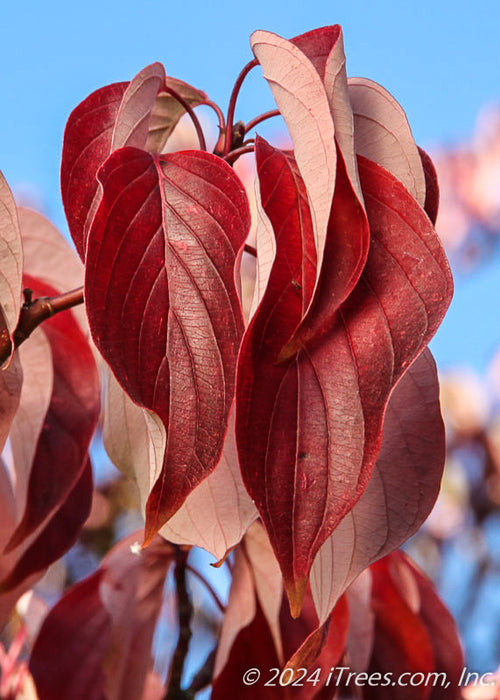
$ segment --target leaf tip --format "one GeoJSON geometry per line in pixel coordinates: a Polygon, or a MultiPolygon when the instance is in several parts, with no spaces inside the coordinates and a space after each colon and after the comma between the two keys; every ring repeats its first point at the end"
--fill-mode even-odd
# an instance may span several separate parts
{"type": "Polygon", "coordinates": [[[156,527],[151,525],[151,523],[146,522],[144,533],[143,541],[140,547],[141,552],[149,546],[159,530],[156,527]]]}
{"type": "Polygon", "coordinates": [[[296,580],[284,581],[290,608],[290,611],[292,618],[297,619],[300,615],[309,578],[305,577],[296,580]]]}

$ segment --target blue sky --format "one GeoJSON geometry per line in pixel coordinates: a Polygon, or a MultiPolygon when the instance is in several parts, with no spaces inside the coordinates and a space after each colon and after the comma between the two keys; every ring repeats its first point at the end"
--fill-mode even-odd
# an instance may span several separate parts
{"type": "MultiPolygon", "coordinates": [[[[498,38],[499,4],[490,0],[472,3],[459,0],[425,0],[402,3],[386,0],[362,0],[348,3],[306,0],[237,2],[135,0],[90,0],[80,3],[27,1],[21,4],[7,3],[2,8],[2,39],[0,43],[0,72],[2,96],[0,115],[0,167],[14,189],[33,187],[40,195],[44,210],[63,230],[65,226],[59,194],[59,161],[64,124],[71,110],[89,93],[104,84],[129,78],[155,59],[164,63],[168,73],[203,89],[224,108],[233,82],[241,67],[251,58],[248,38],[253,29],[267,29],[289,37],[321,25],[339,23],[343,26],[349,74],[370,77],[385,85],[405,107],[417,141],[426,148],[438,143],[455,143],[471,133],[478,111],[486,103],[500,100],[500,43],[498,38]]],[[[498,262],[472,280],[458,281],[456,307],[461,304],[440,333],[434,348],[442,365],[467,361],[469,351],[476,366],[483,368],[500,336],[488,318],[497,311],[487,306],[498,294],[497,280],[499,267],[498,262]],[[469,329],[465,343],[463,329],[469,322],[479,324],[477,330],[469,329]]],[[[272,106],[269,91],[256,73],[244,87],[237,116],[246,119],[272,106]]]]}

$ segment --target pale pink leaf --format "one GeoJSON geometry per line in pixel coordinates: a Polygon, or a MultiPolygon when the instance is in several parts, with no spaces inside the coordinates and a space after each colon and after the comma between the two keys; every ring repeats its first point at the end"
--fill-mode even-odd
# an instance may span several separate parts
{"type": "Polygon", "coordinates": [[[129,84],[123,96],[114,127],[111,148],[111,152],[125,146],[132,146],[143,148],[148,137],[150,117],[159,91],[165,82],[165,72],[162,64],[157,62],[148,66],[138,73],[129,84]]]}
{"type": "Polygon", "coordinates": [[[421,159],[407,119],[403,109],[391,94],[384,88],[375,82],[364,78],[348,78],[349,95],[354,115],[354,138],[356,153],[378,163],[391,172],[401,181],[420,204],[424,207],[426,191],[425,177],[421,159]]]}
{"type": "Polygon", "coordinates": [[[257,517],[257,511],[242,482],[235,443],[233,410],[230,419],[222,456],[214,471],[191,492],[181,507],[160,531],[161,535],[171,542],[201,547],[212,554],[219,562],[240,541],[251,524],[257,517]]]}
{"type": "Polygon", "coordinates": [[[270,32],[256,31],[251,35],[251,47],[271,88],[275,100],[289,130],[294,146],[294,155],[308,194],[310,204],[317,250],[318,274],[321,268],[328,224],[335,185],[337,156],[334,135],[334,125],[325,89],[316,68],[300,49],[292,43],[270,32]]]}
{"type": "MultiPolygon", "coordinates": [[[[3,314],[3,323],[10,337],[11,337],[16,327],[21,307],[22,279],[23,269],[23,253],[16,207],[11,191],[2,173],[0,171],[0,310],[3,314]]],[[[5,329],[1,326],[0,333],[5,329]]]]}
{"type": "Polygon", "coordinates": [[[293,43],[306,55],[313,64],[323,82],[330,106],[334,124],[336,142],[343,156],[348,176],[359,201],[363,204],[363,197],[359,180],[356,157],[354,146],[354,120],[348,92],[345,55],[341,25],[334,25],[315,29],[292,39],[293,43]]]}
{"type": "Polygon", "coordinates": [[[240,631],[251,623],[255,616],[257,608],[255,594],[255,586],[251,568],[243,548],[239,547],[236,552],[233,570],[232,582],[216,655],[213,677],[217,678],[226,665],[233,644],[240,631]]]}
{"type": "Polygon", "coordinates": [[[21,391],[23,380],[23,373],[21,364],[18,353],[14,353],[9,367],[0,371],[0,455],[3,450],[9,434],[11,426],[19,406],[21,391]]]}
{"type": "Polygon", "coordinates": [[[214,678],[218,676],[227,663],[232,646],[239,632],[253,621],[257,611],[256,603],[257,599],[268,624],[279,659],[283,662],[283,649],[279,621],[283,592],[281,572],[268,538],[261,523],[256,521],[249,529],[236,552],[232,583],[216,656],[214,678]]]}
{"type": "Polygon", "coordinates": [[[152,668],[151,648],[156,622],[162,606],[165,577],[173,558],[172,548],[160,538],[155,538],[148,550],[136,553],[132,545],[141,537],[140,533],[135,533],[116,545],[104,559],[99,569],[93,575],[69,589],[45,619],[33,648],[30,665],[41,699],[65,697],[80,700],[105,697],[109,700],[134,700],[141,698],[146,679],[152,668]]]}
{"type": "Polygon", "coordinates": [[[278,658],[283,662],[283,648],[280,627],[280,613],[283,595],[283,581],[280,568],[267,535],[261,523],[257,521],[249,529],[244,539],[245,550],[252,570],[256,592],[262,610],[270,628],[278,658]]]}
{"type": "MultiPolygon", "coordinates": [[[[24,253],[25,273],[40,280],[61,291],[70,291],[83,285],[84,275],[84,267],[79,257],[58,229],[43,215],[33,210],[23,207],[18,207],[18,213],[24,253]]],[[[89,335],[85,312],[83,304],[75,308],[72,311],[84,333],[89,335]]]]}
{"type": "Polygon", "coordinates": [[[253,316],[260,302],[264,295],[269,279],[276,254],[276,241],[273,227],[262,205],[258,176],[255,179],[255,204],[256,210],[255,214],[256,228],[255,232],[256,240],[257,261],[256,270],[256,278],[253,297],[250,312],[250,318],[253,316]]]}
{"type": "MultiPolygon", "coordinates": [[[[220,462],[212,473],[191,492],[184,504],[160,531],[161,535],[171,542],[202,547],[220,561],[240,540],[257,516],[257,512],[242,483],[235,447],[233,422],[231,418],[228,435],[220,462]]],[[[136,482],[139,491],[142,513],[151,488],[161,471],[166,443],[166,433],[163,425],[156,415],[134,404],[111,373],[109,374],[104,397],[103,441],[108,455],[115,466],[136,482]]]]}
{"type": "Polygon", "coordinates": [[[326,62],[324,80],[326,90],[334,120],[335,134],[336,141],[343,156],[348,176],[361,205],[364,201],[359,179],[354,141],[354,119],[349,95],[346,68],[346,60],[344,50],[342,31],[340,30],[339,36],[332,49],[326,62]]]}
{"type": "MultiPolygon", "coordinates": [[[[16,504],[10,469],[6,465],[0,458],[0,552],[3,550],[16,526],[16,504]]],[[[44,572],[39,572],[29,577],[7,592],[0,593],[0,630],[4,627],[12,613],[18,599],[42,576],[44,572]]],[[[8,554],[3,554],[0,558],[0,580],[4,579],[13,568],[26,547],[22,546],[21,551],[17,550],[8,554]]]]}
{"type": "Polygon", "coordinates": [[[54,375],[52,361],[52,354],[49,342],[42,328],[38,328],[30,337],[28,342],[22,344],[18,350],[23,371],[23,383],[18,410],[12,424],[10,435],[10,442],[13,461],[13,480],[17,518],[21,518],[24,512],[30,473],[37,447],[38,441],[51,400],[54,375]]]}
{"type": "MultiPolygon", "coordinates": [[[[174,97],[170,93],[160,92],[157,97],[151,112],[149,124],[149,130],[145,150],[152,152],[160,153],[181,118],[186,112],[184,106],[174,97]]],[[[180,80],[167,76],[166,85],[180,95],[192,108],[207,101],[207,95],[201,91],[180,80]]]]}
{"type": "Polygon", "coordinates": [[[106,571],[101,581],[99,593],[104,607],[110,615],[112,628],[111,643],[102,664],[106,677],[106,697],[110,700],[135,700],[140,696],[147,675],[152,668],[151,646],[158,616],[162,606],[165,578],[172,559],[171,547],[159,538],[155,539],[147,550],[136,553],[131,548],[141,537],[143,533],[134,533],[114,547],[101,564],[106,571]]]}
{"type": "Polygon", "coordinates": [[[25,269],[28,274],[58,289],[69,290],[83,285],[84,277],[84,267],[77,254],[55,225],[50,222],[45,216],[31,209],[24,207],[18,207],[19,222],[23,244],[25,269]]]}
{"type": "Polygon", "coordinates": [[[346,593],[349,606],[350,620],[346,645],[349,666],[355,671],[359,673],[367,670],[372,652],[375,632],[374,626],[375,618],[371,608],[372,576],[370,569],[365,569],[351,584],[346,593]]]}
{"type": "Polygon", "coordinates": [[[319,551],[312,568],[311,585],[320,623],[324,623],[340,596],[361,571],[402,544],[419,528],[430,512],[438,494],[444,461],[444,429],[439,408],[439,391],[436,368],[430,352],[426,349],[403,376],[393,392],[386,411],[381,449],[373,472],[365,491],[356,505],[344,518],[319,551]]]}
{"type": "Polygon", "coordinates": [[[110,370],[105,368],[105,374],[103,406],[103,440],[106,451],[113,464],[121,471],[136,482],[139,490],[141,508],[144,509],[150,489],[155,482],[161,470],[166,442],[166,433],[163,425],[156,415],[134,403],[121,387],[110,370]]]}

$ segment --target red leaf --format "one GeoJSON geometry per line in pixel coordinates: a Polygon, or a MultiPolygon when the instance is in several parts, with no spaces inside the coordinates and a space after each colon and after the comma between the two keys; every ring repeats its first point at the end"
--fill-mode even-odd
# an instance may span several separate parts
{"type": "Polygon", "coordinates": [[[280,687],[278,680],[275,687],[265,686],[264,682],[270,678],[263,678],[255,684],[245,684],[243,680],[245,672],[252,668],[265,670],[274,668],[279,670],[280,664],[269,627],[260,605],[257,600],[255,615],[251,623],[239,632],[231,648],[227,662],[222,671],[213,682],[211,698],[215,700],[229,700],[235,697],[242,700],[253,700],[257,697],[263,700],[276,700],[276,698],[287,700],[290,696],[288,689],[280,687]]]}
{"type": "Polygon", "coordinates": [[[94,341],[124,388],[136,403],[157,413],[167,429],[167,444],[162,471],[149,497],[146,515],[146,542],[175,513],[195,486],[214,469],[221,453],[234,391],[234,370],[243,321],[234,279],[235,260],[249,229],[249,209],[244,189],[231,168],[216,156],[194,150],[156,157],[132,147],[113,152],[99,174],[104,194],[89,235],[85,289],[89,321],[94,341]]]}
{"type": "MultiPolygon", "coordinates": [[[[23,517],[5,550],[10,551],[37,529],[40,524],[63,503],[79,479],[87,463],[89,445],[95,429],[99,413],[99,400],[100,388],[97,370],[90,347],[71,312],[67,311],[55,316],[44,323],[43,329],[50,343],[53,358],[54,378],[51,401],[38,442],[30,474],[26,505],[23,517]]],[[[39,296],[51,296],[57,293],[52,287],[25,276],[25,283],[39,296]]]]}
{"type": "MultiPolygon", "coordinates": [[[[307,594],[299,620],[293,622],[289,620],[289,611],[284,607],[282,611],[283,629],[283,636],[286,654],[289,658],[285,667],[296,671],[301,668],[307,668],[311,675],[317,668],[321,669],[321,683],[316,687],[319,692],[328,677],[328,670],[337,665],[344,653],[349,625],[349,607],[345,597],[341,598],[325,623],[318,628],[317,620],[311,595],[307,594]],[[302,638],[294,639],[293,628],[301,619],[304,626],[302,638]]],[[[299,696],[302,698],[308,697],[307,691],[299,696]]]]}
{"type": "MultiPolygon", "coordinates": [[[[337,313],[334,303],[328,320],[326,301],[319,317],[323,333],[315,342],[306,344],[291,361],[277,362],[285,339],[302,311],[298,286],[303,287],[301,261],[291,256],[300,252],[296,241],[303,239],[305,227],[288,225],[276,230],[277,252],[264,298],[244,337],[239,358],[236,431],[240,461],[244,482],[261,515],[280,564],[294,615],[298,613],[312,563],[321,545],[355,504],[366,487],[380,447],[383,417],[390,393],[399,376],[427,344],[442,319],[451,298],[452,282],[446,258],[428,217],[399,180],[376,164],[362,158],[358,160],[372,238],[367,262],[359,282],[337,313]]],[[[275,201],[285,200],[289,185],[282,178],[268,185],[275,201]]],[[[332,219],[355,199],[340,188],[332,210],[332,219]]],[[[261,182],[262,197],[269,217],[273,221],[273,199],[266,200],[265,181],[261,182]]],[[[336,261],[325,257],[328,267],[331,275],[336,275],[336,261]]],[[[297,203],[291,208],[287,221],[297,221],[297,203]]],[[[276,221],[283,221],[283,212],[277,208],[276,221]]]]}
{"type": "Polygon", "coordinates": [[[405,563],[409,568],[417,583],[420,599],[420,616],[426,627],[430,638],[434,653],[434,671],[438,673],[445,673],[450,685],[446,687],[434,687],[430,696],[432,700],[456,700],[460,695],[459,681],[463,670],[464,662],[463,654],[456,625],[450,613],[439,597],[432,582],[409,558],[401,555],[405,563]]]}
{"type": "Polygon", "coordinates": [[[431,582],[403,552],[397,551],[371,566],[373,579],[372,598],[372,607],[375,613],[375,635],[369,673],[390,673],[395,682],[403,674],[408,674],[405,678],[406,685],[398,683],[376,687],[365,686],[363,697],[369,700],[424,700],[428,698],[448,700],[457,700],[461,695],[459,681],[463,666],[463,656],[454,622],[450,614],[437,595],[431,582]],[[421,673],[428,680],[419,684],[410,684],[408,679],[411,673],[421,673]]]}
{"type": "Polygon", "coordinates": [[[171,546],[159,538],[150,548],[140,554],[133,553],[130,546],[136,538],[135,534],[113,547],[95,574],[69,589],[45,619],[34,645],[30,661],[30,669],[35,681],[40,700],[58,700],[65,697],[74,700],[102,699],[108,697],[132,700],[139,698],[152,665],[151,647],[155,626],[162,602],[165,577],[172,560],[171,546]]]}
{"type": "Polygon", "coordinates": [[[90,461],[88,461],[85,469],[66,499],[42,528],[26,549],[22,553],[15,565],[6,577],[0,581],[0,594],[9,591],[17,586],[32,574],[42,571],[52,563],[61,557],[75,543],[79,533],[90,512],[93,491],[92,470],[90,461]]]}
{"type": "Polygon", "coordinates": [[[104,675],[101,664],[102,659],[110,643],[111,635],[111,620],[108,611],[103,607],[99,594],[99,587],[105,572],[100,568],[90,577],[72,587],[46,617],[32,650],[30,661],[30,671],[33,675],[40,700],[58,700],[64,697],[71,697],[75,700],[103,700],[104,675]]]}
{"type": "Polygon", "coordinates": [[[435,167],[430,157],[424,150],[419,147],[418,149],[422,162],[426,185],[426,192],[424,208],[433,224],[435,225],[437,217],[439,205],[439,188],[437,175],[435,167]]]}
{"type": "Polygon", "coordinates": [[[348,92],[354,115],[354,137],[356,153],[383,166],[397,177],[423,207],[425,199],[425,181],[422,164],[405,112],[395,99],[385,88],[373,81],[365,78],[349,78],[348,83],[348,92]]]}
{"type": "Polygon", "coordinates": [[[401,545],[418,529],[428,516],[438,495],[445,457],[445,433],[439,405],[439,388],[436,368],[430,352],[426,349],[401,378],[391,396],[384,418],[382,446],[374,469],[365,491],[354,507],[345,517],[319,551],[311,571],[311,585],[320,621],[325,620],[339,597],[359,573],[375,561],[401,545]]]}
{"type": "Polygon", "coordinates": [[[316,29],[298,36],[291,40],[307,57],[313,64],[323,83],[328,99],[335,129],[335,141],[342,154],[350,182],[360,202],[363,203],[363,199],[357,171],[357,164],[354,146],[354,119],[350,102],[346,69],[346,60],[344,51],[342,30],[339,24],[316,29]]]}
{"type": "Polygon", "coordinates": [[[113,84],[97,90],[84,100],[71,114],[65,129],[61,170],[61,185],[63,202],[71,234],[81,258],[85,258],[88,232],[101,197],[96,176],[99,169],[111,152],[126,145],[160,151],[179,120],[185,112],[185,108],[172,96],[162,91],[166,82],[182,96],[192,107],[206,100],[206,95],[183,82],[172,78],[166,79],[163,66],[157,62],[141,70],[133,81],[113,84]]]}
{"type": "MultiPolygon", "coordinates": [[[[398,557],[393,554],[371,566],[373,578],[372,589],[372,607],[375,613],[375,637],[368,673],[391,673],[395,680],[404,672],[430,674],[434,669],[434,657],[432,645],[425,625],[419,616],[418,609],[413,608],[403,596],[394,576],[392,568],[398,557]]],[[[364,688],[364,697],[372,699],[409,700],[424,700],[429,697],[431,688],[423,683],[413,687],[404,687],[395,682],[394,685],[364,688]]]]}
{"type": "Polygon", "coordinates": [[[68,119],[64,135],[61,169],[61,193],[67,219],[72,237],[80,257],[84,260],[87,234],[93,213],[92,204],[98,190],[96,175],[98,169],[110,153],[114,125],[122,99],[127,87],[128,82],[121,82],[104,87],[94,92],[75,108],[68,119]]]}

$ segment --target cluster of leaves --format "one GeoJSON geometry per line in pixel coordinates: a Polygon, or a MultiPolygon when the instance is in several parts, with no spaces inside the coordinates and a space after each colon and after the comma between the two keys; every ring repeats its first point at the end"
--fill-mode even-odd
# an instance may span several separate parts
{"type": "MultiPolygon", "coordinates": [[[[103,439],[111,460],[135,482],[145,521],[144,533],[116,544],[95,574],[72,587],[46,617],[31,652],[30,667],[40,698],[140,697],[147,693],[153,636],[168,571],[174,569],[181,634],[166,686],[168,698],[178,693],[189,636],[189,605],[183,590],[189,547],[202,546],[220,562],[234,557],[232,584],[212,673],[214,698],[257,691],[242,684],[243,667],[299,669],[332,666],[345,659],[355,670],[447,672],[449,689],[365,687],[363,698],[457,697],[462,654],[452,621],[429,582],[398,549],[424,522],[438,495],[445,450],[436,369],[427,346],[450,303],[453,279],[434,228],[439,193],[432,162],[415,144],[403,110],[390,94],[372,80],[347,78],[341,31],[338,25],[313,31],[288,41],[263,30],[252,34],[253,59],[237,79],[226,116],[200,91],[166,75],[160,63],[147,67],[130,82],[110,85],[91,94],[71,114],[65,131],[61,173],[63,202],[78,258],[41,216],[16,208],[5,182],[1,194],[3,347],[9,364],[2,374],[2,437],[7,446],[2,465],[2,611],[5,620],[16,600],[74,541],[89,511],[92,486],[88,448],[98,420],[100,375],[103,381],[103,439]],[[247,73],[259,63],[293,141],[293,151],[281,150],[247,133],[269,114],[234,125],[235,98],[247,73]],[[256,159],[255,248],[247,243],[252,223],[247,194],[231,163],[249,151],[256,159]],[[196,126],[201,148],[165,154],[165,147],[180,118],[187,113],[196,126]],[[241,311],[241,260],[245,252],[256,258],[256,283],[248,322],[241,311]],[[219,116],[220,138],[210,154],[193,107],[210,104],[219,116]],[[42,299],[20,301],[23,285],[42,299]],[[78,287],[83,279],[85,309],[66,310],[83,299],[78,287]]],[[[280,696],[331,697],[339,689],[325,688],[322,684],[280,690],[280,696]]]]}

